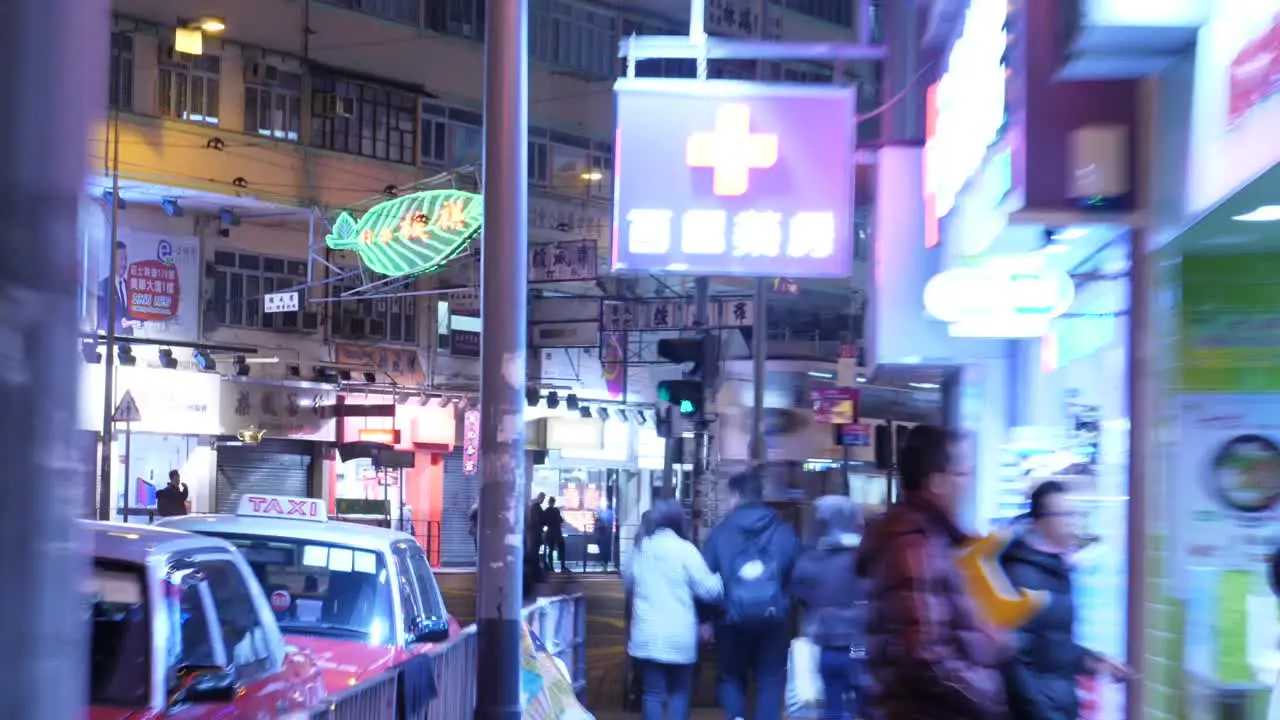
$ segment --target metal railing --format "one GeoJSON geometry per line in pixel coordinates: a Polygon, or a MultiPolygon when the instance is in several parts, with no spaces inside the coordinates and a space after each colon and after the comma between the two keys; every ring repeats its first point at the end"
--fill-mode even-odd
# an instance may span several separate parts
{"type": "Polygon", "coordinates": [[[327,700],[324,706],[311,712],[310,716],[311,720],[397,720],[397,708],[399,684],[399,673],[392,671],[369,679],[354,687],[327,700]]]}
{"type": "MultiPolygon", "coordinates": [[[[582,698],[586,685],[586,599],[580,594],[542,598],[522,611],[525,624],[542,641],[548,652],[565,664],[577,695],[582,698]]],[[[476,629],[474,623],[463,629],[459,636],[442,645],[433,653],[436,661],[434,670],[438,694],[426,713],[426,720],[471,720],[474,716],[477,671],[476,664],[476,629]]]]}

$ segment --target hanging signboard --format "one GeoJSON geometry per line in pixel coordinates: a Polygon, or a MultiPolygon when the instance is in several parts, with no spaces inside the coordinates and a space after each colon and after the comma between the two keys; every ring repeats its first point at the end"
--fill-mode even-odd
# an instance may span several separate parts
{"type": "Polygon", "coordinates": [[[435,270],[467,249],[471,240],[479,234],[483,219],[483,202],[480,195],[451,189],[425,191],[388,200],[372,207],[357,219],[346,212],[340,213],[326,239],[328,248],[355,253],[368,268],[390,277],[413,275],[435,270]]]}
{"type": "Polygon", "coordinates": [[[849,276],[852,270],[853,126],[855,111],[854,88],[839,86],[643,78],[625,78],[614,84],[617,97],[613,270],[632,273],[666,272],[673,273],[801,278],[849,276]]]}

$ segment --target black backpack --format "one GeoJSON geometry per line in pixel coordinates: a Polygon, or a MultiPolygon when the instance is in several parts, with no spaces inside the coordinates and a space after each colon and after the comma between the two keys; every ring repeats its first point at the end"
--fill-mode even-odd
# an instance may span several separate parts
{"type": "Polygon", "coordinates": [[[748,624],[762,621],[785,620],[787,611],[787,601],[784,593],[782,571],[776,557],[772,555],[769,540],[773,532],[765,532],[755,538],[748,540],[734,558],[731,571],[724,576],[726,622],[730,624],[748,624]]]}

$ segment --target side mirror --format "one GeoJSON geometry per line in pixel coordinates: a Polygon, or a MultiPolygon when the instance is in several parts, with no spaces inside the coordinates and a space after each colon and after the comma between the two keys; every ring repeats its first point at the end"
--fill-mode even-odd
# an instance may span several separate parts
{"type": "Polygon", "coordinates": [[[233,673],[222,667],[208,666],[183,666],[177,670],[177,690],[171,694],[170,706],[190,704],[227,703],[234,701],[241,689],[233,673]]]}
{"type": "Polygon", "coordinates": [[[448,640],[450,633],[449,623],[445,618],[423,618],[418,624],[417,631],[411,639],[411,643],[440,643],[448,640]]]}

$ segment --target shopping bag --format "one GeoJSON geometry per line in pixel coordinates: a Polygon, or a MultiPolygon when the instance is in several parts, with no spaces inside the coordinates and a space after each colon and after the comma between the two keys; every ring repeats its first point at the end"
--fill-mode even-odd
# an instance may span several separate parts
{"type": "Polygon", "coordinates": [[[808,638],[798,637],[792,641],[789,652],[786,692],[786,705],[789,717],[796,718],[817,717],[816,711],[822,704],[824,697],[824,691],[819,668],[820,649],[808,638]]]}

